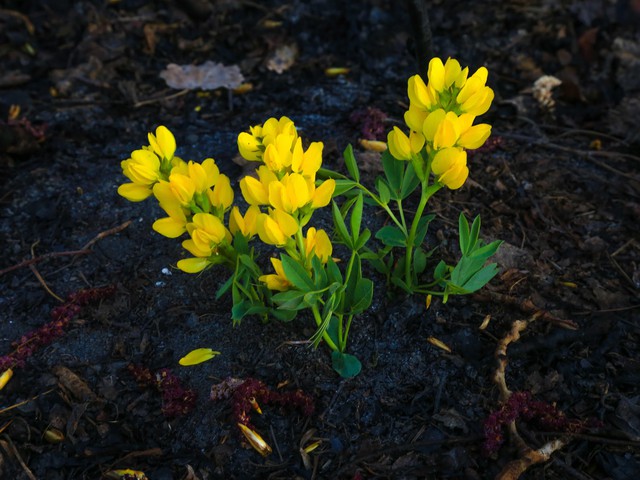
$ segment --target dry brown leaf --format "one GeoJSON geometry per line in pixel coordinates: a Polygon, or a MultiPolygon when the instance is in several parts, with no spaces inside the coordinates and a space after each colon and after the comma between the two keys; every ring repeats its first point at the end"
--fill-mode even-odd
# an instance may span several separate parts
{"type": "Polygon", "coordinates": [[[289,69],[295,62],[298,52],[298,46],[294,43],[287,45],[283,45],[277,48],[267,62],[267,69],[274,71],[279,74],[280,74],[289,69]]]}
{"type": "Polygon", "coordinates": [[[170,64],[160,73],[160,77],[164,79],[168,86],[175,89],[189,89],[214,90],[222,87],[230,89],[234,89],[238,87],[243,83],[244,78],[238,65],[226,66],[216,62],[208,61],[199,66],[170,64]]]}

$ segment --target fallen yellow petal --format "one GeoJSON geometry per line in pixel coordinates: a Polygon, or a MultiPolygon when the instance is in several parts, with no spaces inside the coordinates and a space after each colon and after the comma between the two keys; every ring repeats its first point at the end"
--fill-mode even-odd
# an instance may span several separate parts
{"type": "Polygon", "coordinates": [[[200,348],[194,350],[190,352],[179,360],[179,364],[183,366],[190,366],[199,364],[209,360],[217,355],[221,353],[208,348],[200,348]]]}
{"type": "Polygon", "coordinates": [[[387,150],[387,143],[382,141],[362,139],[360,139],[359,142],[362,147],[366,150],[379,152],[383,152],[387,150]]]}
{"type": "Polygon", "coordinates": [[[451,353],[452,351],[449,346],[448,346],[440,340],[434,337],[428,337],[427,340],[429,343],[447,352],[447,353],[451,353]]]}
{"type": "Polygon", "coordinates": [[[483,321],[479,327],[480,330],[482,330],[486,329],[491,319],[491,315],[486,315],[483,320],[483,321]]]}
{"type": "Polygon", "coordinates": [[[10,368],[3,372],[0,376],[0,390],[2,390],[12,377],[13,375],[13,370],[10,368]]]}
{"type": "Polygon", "coordinates": [[[248,441],[254,449],[264,457],[272,453],[272,449],[262,438],[259,434],[248,427],[244,424],[238,423],[238,426],[241,430],[243,434],[248,441]]]}
{"type": "Polygon", "coordinates": [[[329,68],[325,69],[325,75],[331,77],[335,77],[341,75],[345,75],[349,73],[351,69],[344,67],[331,67],[333,68],[329,68]]]}
{"type": "Polygon", "coordinates": [[[46,441],[52,444],[55,444],[63,442],[65,438],[65,436],[60,430],[50,427],[45,430],[43,435],[46,441]]]}
{"type": "Polygon", "coordinates": [[[141,471],[137,471],[130,469],[120,469],[114,470],[108,472],[105,476],[112,479],[120,479],[126,476],[131,479],[138,480],[148,480],[148,477],[141,471]]]}
{"type": "Polygon", "coordinates": [[[318,440],[305,447],[303,450],[305,453],[309,453],[316,449],[322,442],[321,440],[318,440]]]}
{"type": "Polygon", "coordinates": [[[426,297],[425,305],[427,310],[429,309],[432,301],[432,295],[430,294],[429,293],[426,297]]]}

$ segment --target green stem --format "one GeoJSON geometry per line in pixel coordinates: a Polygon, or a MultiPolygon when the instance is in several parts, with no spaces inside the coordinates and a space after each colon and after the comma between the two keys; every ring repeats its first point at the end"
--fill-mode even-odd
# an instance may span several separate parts
{"type": "Polygon", "coordinates": [[[407,229],[406,226],[406,222],[404,213],[402,205],[402,200],[400,199],[396,201],[401,220],[402,224],[404,226],[404,230],[406,233],[407,229]]]}
{"type": "MultiPolygon", "coordinates": [[[[341,345],[341,352],[344,352],[346,349],[347,340],[351,324],[354,317],[354,315],[349,315],[346,325],[345,331],[344,334],[344,341],[341,345]]],[[[341,322],[342,324],[342,320],[341,318],[341,322]]]]}
{"type": "Polygon", "coordinates": [[[302,266],[306,268],[306,253],[304,245],[304,240],[302,232],[302,228],[301,225],[295,235],[296,243],[299,255],[299,261],[302,266]]]}
{"type": "MultiPolygon", "coordinates": [[[[323,320],[318,309],[317,304],[313,304],[312,309],[313,315],[317,326],[319,327],[323,324],[323,320]]],[[[325,341],[330,348],[335,351],[340,351],[329,335],[326,328],[322,335],[322,336],[325,341]]]]}
{"type": "Polygon", "coordinates": [[[384,203],[373,193],[360,183],[356,183],[356,187],[360,188],[364,192],[382,208],[388,214],[390,219],[395,223],[406,236],[407,234],[406,226],[403,225],[404,222],[400,222],[391,210],[388,205],[384,203]]]}

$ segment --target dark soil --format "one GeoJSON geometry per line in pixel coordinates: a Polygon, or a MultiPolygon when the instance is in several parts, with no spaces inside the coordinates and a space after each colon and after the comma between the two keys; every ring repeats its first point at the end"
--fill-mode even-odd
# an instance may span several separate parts
{"type": "MultiPolygon", "coordinates": [[[[507,382],[513,391],[527,391],[576,419],[599,419],[601,425],[572,436],[550,461],[531,468],[522,478],[583,479],[637,479],[640,474],[640,240],[639,234],[640,3],[630,0],[538,2],[435,2],[430,11],[435,55],[456,58],[473,69],[486,64],[497,99],[484,121],[493,124],[493,142],[470,158],[471,178],[460,191],[440,193],[431,205],[437,216],[427,239],[440,257],[455,259],[457,214],[482,215],[484,238],[506,240],[498,255],[501,272],[479,296],[456,297],[425,310],[425,299],[385,290],[384,280],[371,273],[377,286],[373,308],[354,322],[349,350],[363,361],[361,375],[344,381],[332,370],[327,348],[311,349],[303,342],[314,332],[305,314],[288,324],[250,319],[233,329],[230,319],[231,299],[214,300],[224,272],[214,269],[193,277],[172,268],[183,253],[179,243],[155,234],[150,227],[161,211],[150,201],[134,205],[117,195],[121,160],[146,141],[146,133],[162,123],[175,132],[181,157],[201,160],[211,155],[236,184],[241,170],[233,161],[238,133],[275,115],[292,117],[305,139],[325,142],[325,165],[342,171],[341,151],[351,142],[372,183],[378,167],[376,154],[359,150],[358,141],[368,133],[351,115],[371,106],[385,113],[384,131],[401,122],[407,104],[406,79],[416,71],[409,19],[402,2],[282,1],[165,2],[144,0],[57,2],[7,0],[0,12],[0,219],[1,270],[42,255],[79,250],[103,231],[88,254],[51,257],[0,275],[0,354],[10,354],[13,341],[49,322],[60,298],[89,287],[116,286],[115,293],[83,308],[52,343],[34,351],[0,394],[1,408],[19,405],[0,414],[0,477],[4,479],[97,479],[117,468],[143,471],[149,479],[276,478],[492,478],[520,453],[508,443],[492,456],[483,454],[483,421],[501,406],[493,378],[496,345],[516,321],[549,312],[531,324],[508,352],[507,382]],[[231,400],[209,401],[210,387],[229,377],[254,378],[282,392],[302,389],[316,402],[313,415],[267,405],[251,422],[275,451],[265,459],[245,444],[234,422],[231,400]],[[238,65],[254,90],[244,94],[190,91],[176,96],[158,75],[169,63],[200,64],[207,60],[238,65]],[[199,396],[193,412],[167,418],[159,391],[140,386],[127,367],[133,364],[156,372],[166,367],[199,396]],[[544,73],[564,81],[553,93],[555,109],[541,107],[531,94],[532,83],[544,73]],[[268,60],[280,46],[296,44],[300,55],[281,75],[267,68],[268,60]],[[210,347],[222,353],[207,363],[184,369],[177,360],[197,347],[210,347]],[[349,74],[333,78],[323,74],[327,67],[349,67],[349,74]],[[300,448],[321,440],[305,467],[300,448]],[[453,349],[450,354],[426,341],[435,336],[453,349]],[[18,119],[8,121],[10,105],[20,105],[18,119]],[[577,330],[567,329],[553,319],[576,322],[577,330]],[[64,435],[51,444],[51,427],[64,435]],[[487,314],[492,318],[486,329],[478,329],[487,314]]],[[[520,432],[533,449],[563,434],[521,421],[520,432]]]]}

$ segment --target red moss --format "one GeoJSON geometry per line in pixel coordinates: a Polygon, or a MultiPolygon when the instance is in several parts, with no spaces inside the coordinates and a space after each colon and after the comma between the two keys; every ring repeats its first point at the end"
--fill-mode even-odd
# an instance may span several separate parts
{"type": "Polygon", "coordinates": [[[22,367],[27,359],[39,349],[50,344],[64,334],[71,321],[78,315],[84,305],[102,299],[115,293],[115,286],[86,289],[69,294],[65,303],[52,309],[51,313],[52,321],[24,335],[18,340],[11,344],[13,351],[6,355],[0,357],[0,372],[10,368],[22,367]]]}
{"type": "Polygon", "coordinates": [[[154,387],[158,389],[161,395],[162,401],[162,411],[165,416],[171,418],[184,415],[188,413],[194,409],[197,401],[197,395],[194,390],[184,388],[179,378],[172,373],[171,370],[166,368],[158,370],[154,375],[147,367],[132,364],[128,366],[128,370],[140,385],[146,387],[154,387]]]}

